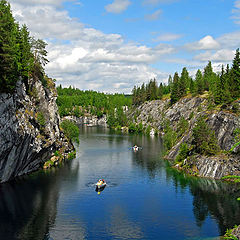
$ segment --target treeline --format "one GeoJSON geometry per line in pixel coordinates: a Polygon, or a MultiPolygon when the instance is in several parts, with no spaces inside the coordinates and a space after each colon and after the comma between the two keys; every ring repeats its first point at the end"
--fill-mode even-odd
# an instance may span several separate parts
{"type": "Polygon", "coordinates": [[[30,36],[28,29],[26,25],[20,26],[18,22],[16,22],[12,14],[10,4],[5,0],[0,0],[0,92],[11,92],[15,89],[17,81],[21,78],[25,83],[28,88],[28,81],[29,77],[38,77],[46,86],[46,81],[44,77],[44,71],[43,67],[48,61],[46,58],[47,52],[45,49],[46,43],[39,39],[37,40],[31,37],[30,36]]]}
{"type": "Polygon", "coordinates": [[[144,82],[141,87],[136,87],[135,85],[132,91],[132,100],[134,105],[141,105],[143,102],[148,101],[162,99],[163,95],[169,94],[170,92],[170,87],[169,85],[165,85],[161,83],[160,84],[158,87],[157,83],[155,78],[154,80],[150,80],[145,86],[144,82]]]}
{"type": "Polygon", "coordinates": [[[125,113],[125,107],[131,107],[132,103],[132,99],[131,96],[126,96],[123,94],[107,94],[94,91],[83,91],[73,87],[64,88],[60,85],[57,89],[58,94],[57,103],[59,108],[59,112],[61,117],[71,115],[78,117],[83,116],[87,114],[95,115],[99,118],[106,114],[108,118],[108,125],[115,127],[119,125],[123,126],[127,120],[125,113]]]}
{"type": "Polygon", "coordinates": [[[222,69],[220,73],[214,73],[210,60],[207,65],[202,72],[201,70],[198,70],[194,78],[190,77],[188,71],[184,66],[180,76],[176,71],[173,77],[169,76],[168,83],[166,86],[161,83],[158,87],[156,80],[152,80],[147,84],[140,87],[134,87],[132,91],[133,97],[133,105],[139,105],[145,101],[160,99],[165,95],[170,93],[171,104],[175,103],[181,98],[185,96],[190,93],[194,96],[198,94],[202,94],[206,91],[208,91],[214,100],[215,104],[228,104],[240,97],[240,56],[239,49],[237,49],[231,68],[227,64],[227,67],[222,66],[222,69]]]}

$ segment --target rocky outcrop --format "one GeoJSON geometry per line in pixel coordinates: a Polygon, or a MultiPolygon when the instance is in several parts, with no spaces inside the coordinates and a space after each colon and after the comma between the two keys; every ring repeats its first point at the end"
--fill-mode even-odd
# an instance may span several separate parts
{"type": "Polygon", "coordinates": [[[40,81],[31,79],[29,82],[29,89],[27,94],[25,85],[20,81],[17,84],[16,91],[12,94],[1,93],[0,96],[0,182],[5,182],[18,176],[26,174],[39,169],[45,161],[49,159],[56,150],[61,150],[63,155],[67,155],[73,148],[72,144],[65,138],[63,133],[59,130],[59,124],[60,120],[56,103],[57,94],[54,85],[50,87],[44,87],[40,81]]]}
{"type": "Polygon", "coordinates": [[[63,120],[67,120],[75,122],[75,123],[80,125],[81,124],[85,124],[92,125],[97,126],[95,125],[103,126],[107,126],[107,118],[105,114],[103,117],[99,118],[97,116],[91,115],[87,115],[89,116],[83,116],[79,117],[73,116],[66,116],[61,119],[63,120]]]}
{"type": "MultiPolygon", "coordinates": [[[[188,121],[188,128],[178,141],[176,145],[168,152],[166,158],[171,161],[175,159],[179,152],[179,147],[183,142],[190,144],[192,143],[192,133],[197,119],[201,116],[205,116],[206,122],[210,128],[214,130],[219,145],[222,150],[229,151],[236,142],[234,131],[238,128],[240,128],[240,115],[228,110],[223,110],[212,107],[211,103],[205,95],[201,97],[186,97],[171,106],[169,100],[159,100],[148,102],[146,102],[131,113],[130,118],[135,119],[136,124],[141,122],[145,127],[149,126],[153,127],[163,134],[164,122],[169,121],[170,125],[174,131],[177,131],[179,120],[183,118],[188,121]]],[[[240,146],[238,146],[232,150],[233,154],[227,155],[223,154],[215,157],[197,156],[187,158],[179,168],[184,169],[189,168],[189,172],[199,176],[215,178],[221,178],[222,176],[230,174],[240,175],[240,146]]]]}

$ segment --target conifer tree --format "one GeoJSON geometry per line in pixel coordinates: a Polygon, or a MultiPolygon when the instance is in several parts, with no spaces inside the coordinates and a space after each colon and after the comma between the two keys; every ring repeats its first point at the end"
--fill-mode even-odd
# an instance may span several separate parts
{"type": "Polygon", "coordinates": [[[197,92],[198,94],[202,94],[204,90],[203,81],[203,79],[201,71],[198,69],[198,71],[197,71],[195,80],[196,84],[197,92]]]}
{"type": "Polygon", "coordinates": [[[185,66],[182,71],[179,83],[179,93],[181,97],[186,95],[187,93],[187,86],[188,88],[190,84],[189,83],[189,75],[187,70],[185,66]]]}
{"type": "Polygon", "coordinates": [[[171,93],[171,104],[173,104],[177,102],[180,98],[179,93],[179,77],[177,71],[174,75],[172,88],[171,93]]]}
{"type": "Polygon", "coordinates": [[[19,59],[18,52],[17,36],[18,32],[17,26],[11,12],[10,5],[5,0],[1,0],[0,3],[0,91],[13,91],[19,76],[19,71],[20,66],[18,60],[19,59]]]}
{"type": "Polygon", "coordinates": [[[158,99],[162,99],[163,95],[163,88],[164,88],[162,83],[160,83],[158,90],[158,99]]]}
{"type": "Polygon", "coordinates": [[[240,53],[238,48],[236,51],[235,57],[233,61],[233,63],[230,74],[229,85],[231,94],[233,99],[236,99],[240,97],[240,53]]]}

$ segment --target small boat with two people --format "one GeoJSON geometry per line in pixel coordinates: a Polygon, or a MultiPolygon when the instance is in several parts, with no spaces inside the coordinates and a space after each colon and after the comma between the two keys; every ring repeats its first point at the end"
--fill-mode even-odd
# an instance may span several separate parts
{"type": "Polygon", "coordinates": [[[141,148],[136,145],[135,145],[132,147],[133,151],[137,151],[141,148]]]}
{"type": "Polygon", "coordinates": [[[97,183],[96,184],[96,190],[98,190],[106,187],[106,185],[107,185],[105,180],[103,179],[99,179],[97,183]]]}

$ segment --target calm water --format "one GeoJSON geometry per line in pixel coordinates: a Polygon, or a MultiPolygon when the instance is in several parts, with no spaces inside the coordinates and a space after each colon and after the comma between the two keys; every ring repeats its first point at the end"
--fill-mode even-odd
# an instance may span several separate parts
{"type": "Polygon", "coordinates": [[[150,239],[178,240],[219,239],[215,237],[224,234],[226,229],[240,223],[240,203],[235,200],[240,194],[239,187],[211,180],[188,177],[169,168],[161,158],[162,150],[162,139],[143,136],[133,136],[111,133],[108,129],[92,127],[81,127],[80,144],[77,148],[77,158],[59,168],[34,174],[0,186],[0,239],[7,240],[19,239],[23,240],[32,239],[60,240],[81,239],[99,240],[104,239],[150,239]],[[100,178],[105,178],[108,185],[99,195],[95,192],[94,183],[100,178]],[[135,153],[129,148],[135,144],[140,145],[143,149],[135,153]]]}

